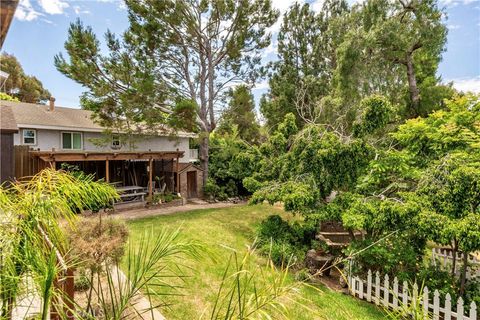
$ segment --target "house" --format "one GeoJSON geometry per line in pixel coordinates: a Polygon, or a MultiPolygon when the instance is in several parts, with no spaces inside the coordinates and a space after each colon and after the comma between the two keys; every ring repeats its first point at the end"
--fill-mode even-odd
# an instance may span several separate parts
{"type": "Polygon", "coordinates": [[[149,136],[139,135],[130,136],[127,143],[121,133],[106,134],[105,129],[93,120],[91,111],[56,106],[53,97],[48,105],[44,105],[7,101],[0,101],[1,133],[7,135],[1,147],[2,165],[2,180],[6,177],[8,171],[12,172],[12,158],[14,153],[14,174],[8,175],[14,179],[32,175],[48,166],[58,169],[67,166],[75,166],[87,173],[95,175],[95,177],[116,185],[142,187],[151,196],[155,191],[179,193],[186,198],[202,197],[203,187],[203,171],[194,163],[197,159],[198,151],[189,149],[189,142],[195,135],[187,132],[169,133],[164,132],[149,136]]]}

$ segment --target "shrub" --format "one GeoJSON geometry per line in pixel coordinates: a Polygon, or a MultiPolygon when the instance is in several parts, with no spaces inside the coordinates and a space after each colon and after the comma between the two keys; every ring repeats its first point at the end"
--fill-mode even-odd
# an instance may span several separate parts
{"type": "Polygon", "coordinates": [[[418,278],[417,282],[423,283],[427,287],[431,290],[438,290],[442,299],[443,299],[448,292],[452,296],[452,301],[456,301],[458,298],[456,293],[458,290],[456,278],[451,276],[449,272],[441,270],[440,268],[433,266],[428,266],[421,269],[418,274],[418,278]]]}
{"type": "Polygon", "coordinates": [[[291,264],[293,265],[300,261],[302,261],[304,256],[305,252],[286,242],[273,242],[273,241],[269,244],[265,244],[261,247],[260,252],[265,255],[270,257],[271,260],[274,264],[279,266],[284,265],[291,264]]]}
{"type": "Polygon", "coordinates": [[[258,230],[257,235],[258,241],[262,244],[269,243],[271,240],[275,242],[293,242],[293,231],[289,223],[281,218],[279,215],[270,215],[268,218],[261,222],[258,230]]]}
{"type": "MultiPolygon", "coordinates": [[[[204,194],[211,199],[215,199],[218,200],[223,201],[228,199],[227,189],[228,185],[223,187],[219,186],[215,180],[210,178],[209,178],[206,183],[204,187],[204,194]]],[[[229,192],[234,192],[234,188],[230,185],[229,190],[231,191],[229,192]]],[[[235,189],[236,191],[236,187],[235,185],[235,189]]]]}
{"type": "Polygon", "coordinates": [[[89,278],[86,273],[86,271],[85,269],[81,269],[77,277],[75,277],[74,282],[74,287],[76,291],[85,291],[89,289],[90,289],[91,284],[89,278]]]}
{"type": "Polygon", "coordinates": [[[360,241],[356,241],[351,244],[347,250],[347,254],[351,252],[361,252],[355,256],[355,260],[357,268],[356,272],[366,273],[369,268],[373,272],[378,271],[383,274],[388,274],[393,277],[396,276],[400,281],[407,280],[413,280],[418,269],[417,260],[417,253],[414,245],[401,236],[388,238],[372,246],[366,250],[362,251],[361,250],[371,245],[374,241],[370,239],[360,241]]]}
{"type": "Polygon", "coordinates": [[[275,264],[280,265],[290,262],[296,264],[304,259],[306,251],[311,248],[315,235],[316,229],[312,223],[303,223],[295,222],[291,224],[287,221],[283,220],[279,215],[272,215],[260,223],[257,233],[257,240],[261,247],[261,252],[267,255],[271,255],[271,259],[275,264]]]}

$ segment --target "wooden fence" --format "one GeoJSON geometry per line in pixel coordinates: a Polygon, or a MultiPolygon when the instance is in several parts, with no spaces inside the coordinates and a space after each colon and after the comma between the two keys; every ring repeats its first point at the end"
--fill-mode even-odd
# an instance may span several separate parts
{"type": "MultiPolygon", "coordinates": [[[[451,267],[453,262],[453,253],[451,250],[439,248],[432,248],[432,265],[437,266],[441,269],[447,271],[451,271],[451,267]]],[[[473,255],[469,255],[468,260],[468,267],[466,277],[467,279],[480,278],[480,259],[479,259],[473,255]]],[[[463,253],[457,251],[456,256],[456,264],[455,273],[459,278],[463,265],[463,253]]]]}
{"type": "Polygon", "coordinates": [[[425,286],[420,292],[416,282],[410,289],[408,284],[405,280],[401,286],[396,276],[391,283],[388,275],[385,275],[382,282],[379,272],[376,272],[374,280],[369,269],[366,281],[356,277],[349,277],[349,286],[351,295],[387,308],[394,309],[405,308],[419,302],[425,314],[434,319],[457,320],[477,320],[477,307],[475,302],[471,302],[468,316],[464,314],[465,306],[461,296],[456,303],[456,308],[449,294],[446,295],[442,304],[440,304],[440,295],[437,289],[433,294],[433,299],[431,299],[429,289],[425,286]]]}
{"type": "Polygon", "coordinates": [[[23,177],[28,177],[34,175],[43,169],[47,167],[46,163],[38,158],[36,158],[31,155],[29,146],[25,146],[14,146],[14,161],[15,165],[14,176],[17,180],[23,177]]]}

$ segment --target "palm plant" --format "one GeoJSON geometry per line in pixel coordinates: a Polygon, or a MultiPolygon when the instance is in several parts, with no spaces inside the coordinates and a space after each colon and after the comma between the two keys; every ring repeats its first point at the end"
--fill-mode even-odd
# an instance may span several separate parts
{"type": "Polygon", "coordinates": [[[45,169],[33,177],[17,182],[8,187],[0,187],[0,269],[2,270],[0,278],[0,294],[2,306],[1,317],[8,319],[12,317],[12,311],[19,296],[26,277],[34,280],[36,292],[40,295],[42,302],[40,318],[46,320],[52,299],[56,294],[53,283],[61,277],[61,271],[66,268],[65,261],[60,261],[68,249],[66,240],[59,222],[64,221],[68,224],[73,225],[76,219],[76,213],[80,210],[88,207],[92,202],[109,204],[118,196],[114,188],[104,183],[94,181],[91,176],[75,177],[65,172],[51,169],[45,169]]]}
{"type": "Polygon", "coordinates": [[[158,233],[154,234],[150,232],[145,233],[139,240],[129,243],[124,261],[120,265],[112,260],[105,267],[106,278],[103,285],[98,285],[101,281],[99,274],[95,292],[102,310],[103,318],[114,320],[136,318],[148,313],[152,313],[152,319],[156,308],[162,305],[162,297],[172,294],[172,290],[177,289],[176,280],[182,279],[184,275],[181,260],[188,258],[199,258],[202,246],[196,242],[182,240],[179,229],[175,230],[163,229],[158,233]]]}

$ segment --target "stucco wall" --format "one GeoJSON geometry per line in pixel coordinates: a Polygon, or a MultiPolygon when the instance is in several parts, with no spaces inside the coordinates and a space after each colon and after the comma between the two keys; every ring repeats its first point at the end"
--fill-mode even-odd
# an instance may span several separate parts
{"type": "MultiPolygon", "coordinates": [[[[180,158],[180,162],[185,163],[189,162],[189,138],[150,137],[137,140],[132,148],[129,146],[123,146],[119,149],[114,149],[120,151],[173,151],[177,150],[185,152],[183,158],[180,158]]],[[[36,144],[30,147],[44,151],[52,150],[53,147],[56,150],[62,150],[61,145],[61,131],[54,130],[36,129],[36,144]]],[[[100,146],[94,143],[95,139],[107,141],[102,133],[90,132],[82,132],[83,146],[82,150],[89,151],[112,151],[111,144],[110,142],[100,146]]],[[[20,128],[19,133],[14,134],[14,145],[21,145],[22,143],[20,138],[23,133],[20,128]]]]}

